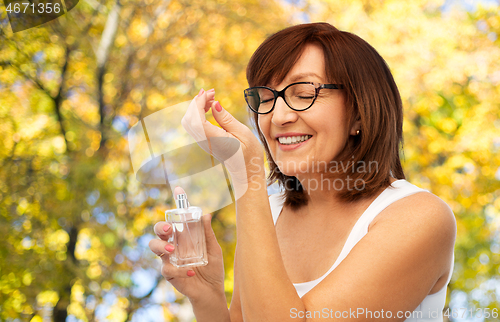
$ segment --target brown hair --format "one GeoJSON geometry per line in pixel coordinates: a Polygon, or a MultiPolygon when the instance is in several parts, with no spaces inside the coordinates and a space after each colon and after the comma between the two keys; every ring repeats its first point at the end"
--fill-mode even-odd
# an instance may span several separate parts
{"type": "MultiPolygon", "coordinates": [[[[311,23],[292,26],[271,35],[262,43],[252,56],[247,67],[246,73],[249,86],[265,86],[272,82],[280,84],[300,57],[306,46],[310,44],[316,44],[323,48],[327,81],[344,85],[345,103],[349,125],[346,129],[350,130],[356,120],[361,120],[360,135],[350,136],[336,161],[344,165],[349,164],[348,171],[336,173],[335,177],[344,181],[351,178],[353,183],[360,179],[364,182],[364,189],[343,189],[337,193],[342,200],[349,202],[373,195],[382,188],[390,186],[389,175],[399,179],[405,179],[399,155],[403,145],[402,127],[403,119],[402,104],[399,92],[389,68],[384,60],[371,45],[359,37],[351,33],[339,30],[327,23],[311,23]],[[355,166],[375,163],[378,171],[348,173],[355,166]]],[[[270,169],[268,183],[272,184],[277,180],[281,187],[285,187],[284,204],[295,209],[307,204],[308,198],[297,178],[284,175],[273,160],[264,136],[258,128],[258,115],[250,111],[252,119],[264,146],[270,169]]]]}

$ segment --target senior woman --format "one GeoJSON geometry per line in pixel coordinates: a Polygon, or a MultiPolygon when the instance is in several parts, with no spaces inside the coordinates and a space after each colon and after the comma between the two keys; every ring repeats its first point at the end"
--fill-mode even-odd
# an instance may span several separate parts
{"type": "MultiPolygon", "coordinates": [[[[151,251],[162,256],[162,275],[191,300],[196,318],[200,321],[318,321],[326,319],[346,321],[442,321],[447,288],[453,269],[456,223],[452,210],[439,197],[406,181],[399,157],[402,141],[402,105],[399,92],[387,65],[374,48],[357,36],[341,31],[326,23],[312,23],[289,27],[270,36],[254,53],[247,67],[247,79],[250,86],[244,93],[269,163],[270,182],[279,181],[284,191],[267,196],[262,146],[249,128],[236,120],[214,99],[214,91],[200,91],[195,105],[207,138],[224,137],[238,139],[243,150],[245,174],[240,197],[236,200],[236,223],[237,239],[234,268],[234,290],[229,311],[226,305],[222,253],[207,219],[205,224],[209,257],[207,267],[174,268],[167,259],[173,248],[167,241],[171,229],[165,221],[157,223],[154,229],[159,238],[150,242],[151,251]],[[205,121],[205,114],[210,108],[221,129],[205,121]]],[[[241,181],[242,174],[233,169],[230,173],[241,181]]],[[[174,194],[184,192],[179,187],[174,194]]]]}

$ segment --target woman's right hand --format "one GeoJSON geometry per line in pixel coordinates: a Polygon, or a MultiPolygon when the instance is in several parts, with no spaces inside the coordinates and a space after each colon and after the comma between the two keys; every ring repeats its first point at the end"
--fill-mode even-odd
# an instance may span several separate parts
{"type": "MultiPolygon", "coordinates": [[[[159,239],[152,239],[149,243],[150,248],[162,261],[161,273],[178,291],[186,296],[192,301],[202,302],[209,301],[214,295],[218,297],[225,297],[224,288],[224,268],[222,251],[211,226],[211,214],[203,215],[203,221],[206,239],[208,264],[204,266],[197,267],[177,268],[172,265],[169,260],[169,255],[173,250],[173,245],[167,242],[172,233],[172,229],[168,223],[164,221],[159,222],[155,224],[154,230],[159,239]]],[[[183,188],[176,188],[174,194],[184,193],[183,188]]]]}
{"type": "Polygon", "coordinates": [[[248,187],[248,182],[253,178],[265,179],[264,156],[262,146],[257,138],[248,127],[236,119],[215,100],[215,91],[212,89],[206,92],[202,89],[199,93],[191,102],[184,116],[181,121],[181,125],[196,141],[201,148],[212,155],[219,161],[224,164],[232,179],[233,190],[237,199],[244,195],[248,187]],[[205,114],[211,109],[215,120],[220,127],[213,124],[207,121],[205,114]]]}

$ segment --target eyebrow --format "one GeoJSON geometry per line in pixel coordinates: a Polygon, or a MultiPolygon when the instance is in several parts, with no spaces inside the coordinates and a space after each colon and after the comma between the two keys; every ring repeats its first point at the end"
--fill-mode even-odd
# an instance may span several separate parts
{"type": "Polygon", "coordinates": [[[297,74],[293,76],[290,78],[290,82],[294,82],[307,77],[312,76],[313,76],[321,80],[322,78],[318,75],[312,72],[308,72],[310,73],[303,73],[297,74]]]}

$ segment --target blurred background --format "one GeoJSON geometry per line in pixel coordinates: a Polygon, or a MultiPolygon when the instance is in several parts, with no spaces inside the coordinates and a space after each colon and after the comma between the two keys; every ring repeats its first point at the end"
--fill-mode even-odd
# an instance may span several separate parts
{"type": "MultiPolygon", "coordinates": [[[[216,99],[242,122],[249,124],[243,94],[246,87],[245,68],[252,53],[268,35],[293,24],[323,21],[361,36],[377,49],[389,64],[401,92],[404,104],[404,167],[408,181],[432,192],[449,204],[456,216],[458,228],[454,272],[448,290],[446,308],[500,308],[500,42],[500,5],[498,0],[387,0],[314,1],[226,0],[82,0],[68,13],[41,26],[13,33],[4,6],[0,7],[0,321],[117,321],[194,321],[189,301],[170,286],[160,274],[160,261],[149,251],[148,242],[154,237],[153,224],[164,219],[164,211],[173,207],[170,189],[140,184],[132,170],[126,132],[143,117],[169,106],[192,99],[201,88],[216,90],[216,99]]],[[[225,255],[226,290],[229,304],[233,286],[233,255],[235,243],[235,208],[232,204],[214,213],[213,226],[225,255]]],[[[478,321],[498,319],[464,319],[449,316],[451,321],[478,321]]]]}

